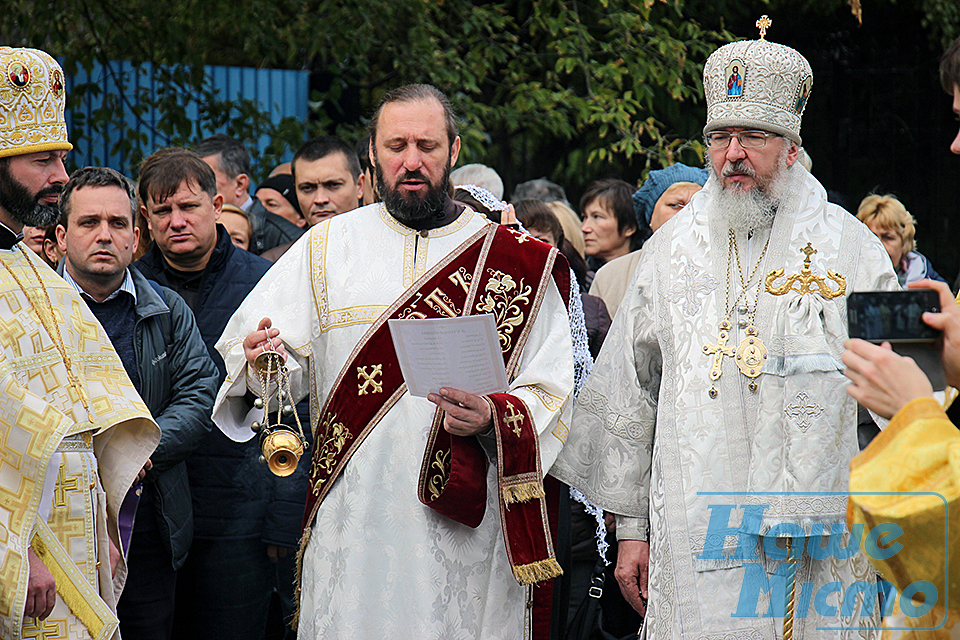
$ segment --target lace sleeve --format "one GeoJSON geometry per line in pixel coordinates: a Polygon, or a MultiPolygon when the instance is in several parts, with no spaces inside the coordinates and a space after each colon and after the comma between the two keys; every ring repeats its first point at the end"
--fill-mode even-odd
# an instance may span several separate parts
{"type": "Polygon", "coordinates": [[[585,324],[585,318],[578,284],[574,273],[571,268],[570,273],[569,316],[571,334],[573,345],[574,367],[574,399],[578,396],[592,369],[593,360],[589,350],[588,336],[585,324]]]}

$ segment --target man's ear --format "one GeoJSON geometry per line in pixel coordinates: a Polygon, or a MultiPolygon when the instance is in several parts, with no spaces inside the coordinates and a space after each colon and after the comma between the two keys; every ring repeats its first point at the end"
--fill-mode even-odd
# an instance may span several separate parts
{"type": "Polygon", "coordinates": [[[212,202],[215,212],[215,220],[219,220],[222,213],[222,209],[224,200],[222,195],[218,193],[213,197],[212,202]]]}
{"type": "Polygon", "coordinates": [[[250,177],[246,174],[242,173],[237,176],[235,183],[236,187],[235,196],[236,202],[241,203],[245,202],[249,195],[250,177]]]}
{"type": "Polygon", "coordinates": [[[798,145],[792,141],[786,140],[791,147],[787,154],[786,163],[789,168],[797,161],[800,151],[798,145]]]}
{"type": "Polygon", "coordinates": [[[151,222],[151,218],[148,213],[146,206],[142,205],[140,207],[140,214],[146,222],[148,230],[150,231],[152,236],[153,231],[151,222]]]}
{"type": "Polygon", "coordinates": [[[364,189],[366,182],[367,177],[365,172],[361,172],[357,180],[356,186],[357,188],[357,199],[362,201],[364,193],[364,189]]]}
{"type": "Polygon", "coordinates": [[[461,146],[461,140],[458,135],[451,147],[450,158],[450,165],[452,168],[456,164],[461,146]]]}
{"type": "Polygon", "coordinates": [[[67,249],[66,244],[66,228],[62,224],[58,224],[55,231],[56,232],[57,244],[60,251],[65,254],[67,249]]]}

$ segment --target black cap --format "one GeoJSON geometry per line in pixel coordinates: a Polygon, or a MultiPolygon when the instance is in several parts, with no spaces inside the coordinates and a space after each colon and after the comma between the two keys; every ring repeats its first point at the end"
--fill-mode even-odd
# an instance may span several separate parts
{"type": "Polygon", "coordinates": [[[292,175],[288,174],[278,174],[268,178],[259,184],[256,191],[258,191],[263,188],[270,188],[276,190],[288,200],[297,212],[302,214],[296,193],[294,179],[292,175]]]}

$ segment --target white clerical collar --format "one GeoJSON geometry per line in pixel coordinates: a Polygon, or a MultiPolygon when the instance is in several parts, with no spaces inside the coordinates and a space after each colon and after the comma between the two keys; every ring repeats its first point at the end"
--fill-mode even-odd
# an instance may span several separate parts
{"type": "MultiPolygon", "coordinates": [[[[105,299],[101,302],[106,302],[115,298],[122,292],[129,293],[133,298],[135,304],[137,300],[136,290],[129,268],[125,269],[125,277],[120,287],[113,292],[105,299]]],[[[66,282],[73,286],[76,291],[85,299],[98,302],[90,295],[74,280],[65,266],[63,272],[63,277],[66,282]]]]}

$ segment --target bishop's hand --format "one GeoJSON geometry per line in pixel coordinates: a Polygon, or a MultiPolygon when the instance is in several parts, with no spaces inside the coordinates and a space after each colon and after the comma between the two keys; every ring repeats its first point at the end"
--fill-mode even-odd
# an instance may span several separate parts
{"type": "Polygon", "coordinates": [[[257,330],[251,333],[244,339],[243,344],[245,358],[247,362],[251,367],[255,366],[256,358],[271,346],[277,352],[286,360],[286,355],[282,341],[279,337],[279,330],[272,327],[272,323],[270,319],[265,317],[260,322],[257,330]]]}
{"type": "Polygon", "coordinates": [[[643,541],[635,540],[620,540],[618,547],[618,555],[615,576],[624,597],[631,606],[643,617],[646,612],[646,600],[648,596],[649,556],[649,544],[643,541]]]}

